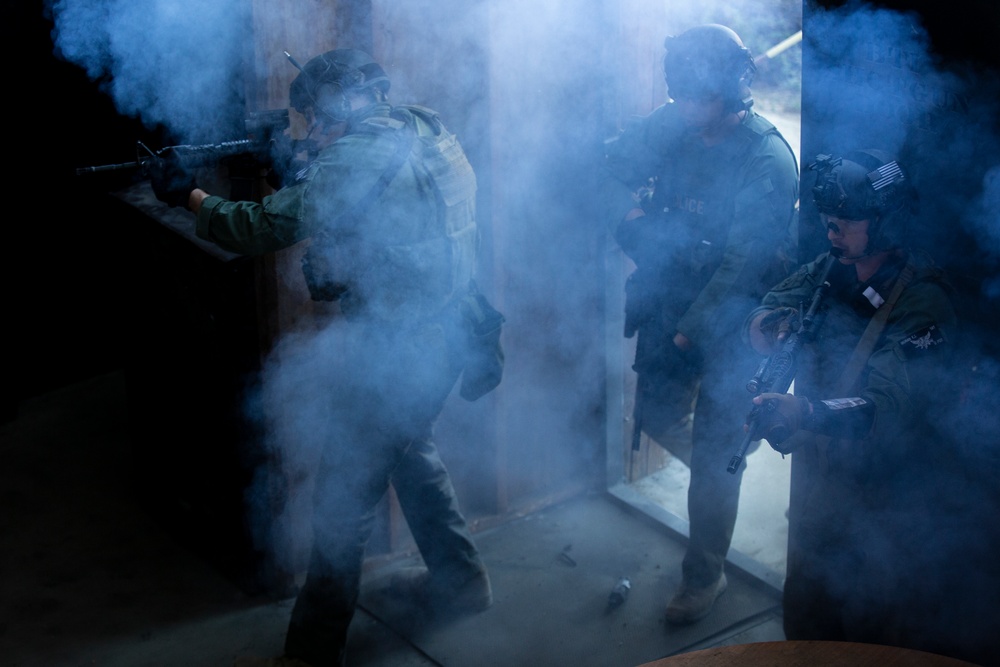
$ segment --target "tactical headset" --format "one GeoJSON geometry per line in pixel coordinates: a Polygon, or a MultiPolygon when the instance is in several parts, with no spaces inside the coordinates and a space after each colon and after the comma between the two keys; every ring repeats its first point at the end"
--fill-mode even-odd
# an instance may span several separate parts
{"type": "Polygon", "coordinates": [[[738,112],[751,108],[753,101],[750,89],[756,69],[751,52],[743,44],[739,36],[730,28],[717,24],[708,24],[691,28],[677,36],[667,37],[664,43],[666,51],[663,62],[664,74],[670,96],[674,99],[719,95],[726,102],[728,111],[738,112]]]}
{"type": "Polygon", "coordinates": [[[903,169],[892,156],[880,150],[866,149],[850,152],[840,158],[821,153],[807,169],[817,173],[815,184],[812,189],[814,200],[820,213],[847,220],[869,220],[867,255],[902,246],[907,222],[917,211],[917,194],[903,169]]]}
{"type": "Polygon", "coordinates": [[[289,55],[289,60],[301,71],[290,87],[290,105],[301,113],[311,108],[315,111],[317,118],[326,124],[345,122],[351,115],[349,93],[375,87],[384,94],[389,91],[390,83],[384,69],[366,53],[351,49],[337,49],[315,57],[302,67],[289,55]]]}

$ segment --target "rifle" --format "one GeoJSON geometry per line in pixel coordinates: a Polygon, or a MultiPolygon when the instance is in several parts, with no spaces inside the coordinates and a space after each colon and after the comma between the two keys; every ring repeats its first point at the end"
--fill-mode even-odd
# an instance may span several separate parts
{"type": "Polygon", "coordinates": [[[689,414],[696,380],[701,373],[694,356],[680,351],[672,341],[676,322],[694,297],[692,287],[674,275],[668,267],[647,265],[635,270],[629,277],[625,286],[626,295],[624,336],[628,338],[637,337],[633,367],[636,374],[636,384],[632,418],[631,446],[628,463],[630,476],[635,453],[641,450],[641,436],[644,431],[651,433],[647,423],[656,432],[666,425],[674,424],[689,414]]]}
{"type": "MultiPolygon", "coordinates": [[[[796,373],[797,356],[802,346],[813,338],[817,328],[816,319],[822,300],[830,286],[828,278],[832,268],[837,261],[837,257],[831,254],[821,272],[820,278],[813,292],[809,307],[801,318],[797,330],[791,333],[783,342],[781,349],[762,360],[756,372],[746,386],[748,392],[755,396],[764,393],[787,393],[796,373]]],[[[735,474],[742,463],[751,442],[761,439],[762,435],[758,433],[761,415],[765,411],[775,410],[773,403],[769,402],[762,405],[753,405],[746,418],[747,430],[727,468],[728,473],[735,474]]]]}
{"type": "Polygon", "coordinates": [[[153,160],[168,157],[176,161],[181,168],[188,171],[213,164],[225,159],[240,156],[248,156],[260,163],[286,161],[306,147],[305,143],[289,139],[284,132],[290,126],[288,109],[277,109],[251,113],[244,123],[248,138],[210,144],[169,146],[153,151],[140,141],[136,145],[136,160],[131,162],[76,168],[76,175],[108,172],[135,171],[139,177],[148,177],[149,166],[153,160]]]}

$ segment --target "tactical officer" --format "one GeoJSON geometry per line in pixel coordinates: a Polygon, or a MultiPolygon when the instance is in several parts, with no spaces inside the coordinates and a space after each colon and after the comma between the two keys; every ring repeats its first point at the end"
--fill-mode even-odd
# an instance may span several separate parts
{"type": "Polygon", "coordinates": [[[605,197],[614,238],[637,266],[626,285],[626,337],[638,333],[634,368],[638,375],[635,427],[655,437],[685,421],[696,397],[692,432],[691,479],[688,495],[691,540],[683,562],[681,585],[666,608],[669,623],[690,623],[706,616],[727,584],[723,566],[735,525],[742,469],[734,476],[725,472],[734,434],[739,432],[740,414],[733,409],[746,399],[743,388],[755,362],[736,337],[744,315],[776,281],[787,275],[780,250],[787,242],[798,196],[798,170],[793,151],[772,123],[753,111],[750,87],[755,70],[753,57],[733,29],[713,24],[695,27],[665,41],[664,73],[671,101],[632,123],[607,147],[605,197]]]}
{"type": "Polygon", "coordinates": [[[154,172],[153,188],[164,202],[187,205],[197,216],[197,235],[234,252],[251,255],[271,252],[311,238],[302,268],[313,299],[338,301],[345,318],[317,336],[316,353],[335,348],[337,354],[315,359],[313,372],[334,374],[324,408],[324,445],[315,475],[314,542],[307,578],[295,603],[285,643],[285,656],[263,662],[270,665],[332,665],[344,663],[344,648],[358,593],[364,550],[371,531],[375,508],[391,482],[427,568],[405,582],[425,603],[459,611],[480,611],[493,603],[489,578],[460,511],[452,484],[432,440],[432,426],[462,369],[457,299],[467,292],[473,272],[477,240],[474,173],[459,143],[432,110],[415,106],[391,106],[386,99],[390,83],[381,66],[359,50],[337,49],[311,59],[290,86],[290,105],[305,116],[320,150],[285,186],[259,203],[226,200],[198,188],[173,165],[159,162],[154,172]]]}
{"type": "Polygon", "coordinates": [[[766,393],[753,400],[764,408],[761,425],[772,448],[793,455],[787,573],[784,589],[784,623],[787,639],[837,640],[899,645],[944,652],[944,636],[959,637],[948,621],[958,618],[941,574],[963,567],[940,557],[952,538],[945,515],[963,493],[955,489],[957,460],[948,436],[936,427],[948,405],[942,398],[958,394],[945,380],[957,330],[951,287],[927,254],[904,249],[917,194],[902,166],[889,154],[868,148],[836,157],[821,154],[809,168],[817,176],[812,192],[832,248],[773,288],[747,319],[743,334],[757,352],[771,354],[797,329],[800,304],[809,302],[818,285],[826,285],[812,337],[799,353],[794,395],[766,393]]]}

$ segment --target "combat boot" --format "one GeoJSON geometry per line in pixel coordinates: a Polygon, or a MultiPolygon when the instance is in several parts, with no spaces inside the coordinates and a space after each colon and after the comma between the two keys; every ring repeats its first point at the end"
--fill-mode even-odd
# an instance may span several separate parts
{"type": "Polygon", "coordinates": [[[669,623],[679,625],[693,623],[707,616],[711,611],[715,601],[727,588],[727,580],[724,572],[716,581],[706,587],[693,587],[684,582],[669,603],[666,610],[666,619],[669,623]]]}
{"type": "Polygon", "coordinates": [[[474,613],[484,611],[492,605],[493,599],[490,581],[487,572],[481,571],[459,583],[434,576],[424,567],[405,567],[394,573],[390,580],[390,587],[393,596],[398,596],[414,604],[440,612],[460,613],[474,613]]]}

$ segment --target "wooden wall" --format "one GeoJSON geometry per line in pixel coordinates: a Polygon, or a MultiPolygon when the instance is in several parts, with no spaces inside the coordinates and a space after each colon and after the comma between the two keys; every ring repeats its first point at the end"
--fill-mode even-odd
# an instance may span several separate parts
{"type": "MultiPolygon", "coordinates": [[[[248,105],[263,108],[287,107],[287,85],[295,75],[281,51],[289,50],[301,63],[330,48],[365,48],[384,66],[391,80],[390,101],[433,107],[462,143],[478,176],[478,222],[483,236],[478,278],[481,287],[506,315],[507,373],[499,390],[472,405],[453,395],[439,421],[436,440],[450,469],[465,512],[474,526],[485,527],[585,491],[603,488],[603,267],[600,224],[592,218],[590,171],[602,140],[614,123],[605,119],[610,91],[593,83],[608,76],[601,58],[609,43],[603,11],[573,20],[574,30],[559,30],[578,11],[570,1],[550,3],[475,1],[384,0],[277,4],[253,1],[252,73],[248,78],[248,105]]],[[[307,300],[298,267],[302,246],[286,250],[261,264],[263,302],[272,339],[320,327],[337,313],[307,300]]],[[[376,537],[373,551],[406,549],[408,542],[397,511],[390,509],[385,515],[388,537],[376,537]]],[[[307,539],[301,524],[280,527],[295,553],[307,539]]]]}
{"type": "MultiPolygon", "coordinates": [[[[666,99],[661,68],[663,36],[687,28],[691,19],[678,9],[648,0],[578,4],[569,0],[352,0],[276,4],[252,0],[253,46],[248,55],[248,103],[262,109],[287,106],[287,86],[295,74],[281,52],[288,49],[302,64],[321,51],[345,46],[368,50],[389,73],[391,102],[419,104],[436,109],[464,146],[478,176],[478,220],[483,236],[478,278],[481,286],[507,317],[504,339],[508,359],[505,379],[499,390],[471,405],[453,396],[438,424],[437,439],[469,518],[477,525],[490,525],[581,492],[604,489],[608,476],[621,476],[622,466],[607,466],[605,446],[628,441],[631,351],[621,336],[621,287],[629,268],[607,236],[594,199],[594,171],[605,139],[615,133],[629,115],[646,113],[666,99]]],[[[264,270],[272,336],[319,327],[337,312],[307,301],[298,266],[301,247],[279,253],[264,270]]],[[[401,538],[390,515],[390,550],[401,538]]]]}

